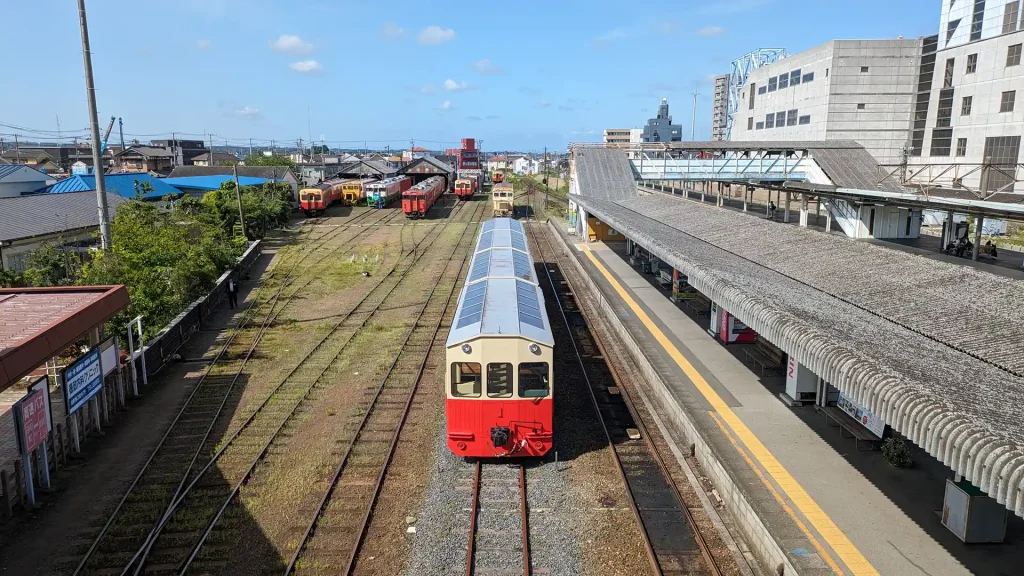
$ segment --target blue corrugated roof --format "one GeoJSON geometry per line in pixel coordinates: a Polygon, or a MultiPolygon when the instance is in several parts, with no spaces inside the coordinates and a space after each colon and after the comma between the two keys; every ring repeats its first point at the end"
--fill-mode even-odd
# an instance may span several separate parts
{"type": "MultiPolygon", "coordinates": [[[[170,178],[163,179],[164,182],[172,186],[182,189],[215,190],[220,188],[223,183],[234,179],[232,175],[209,175],[205,176],[197,176],[170,178]]],[[[238,181],[241,186],[254,186],[261,185],[269,181],[263,178],[238,176],[238,181]]]]}
{"type": "MultiPolygon", "coordinates": [[[[107,192],[117,194],[126,198],[136,198],[134,183],[137,181],[141,183],[150,183],[152,191],[144,196],[145,199],[159,199],[169,194],[175,196],[181,194],[180,190],[168,184],[161,178],[154,178],[151,174],[140,173],[136,174],[114,174],[105,176],[105,183],[107,192]]],[[[95,175],[75,175],[39,190],[40,193],[62,193],[95,190],[95,175]]]]}
{"type": "Polygon", "coordinates": [[[16,164],[4,164],[0,166],[0,179],[16,171],[23,166],[16,164]]]}

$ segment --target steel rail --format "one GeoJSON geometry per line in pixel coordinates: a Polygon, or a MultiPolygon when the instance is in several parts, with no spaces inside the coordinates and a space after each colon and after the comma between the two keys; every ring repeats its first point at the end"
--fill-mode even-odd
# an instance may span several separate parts
{"type": "MultiPolygon", "coordinates": [[[[203,384],[219,361],[223,358],[231,344],[247,325],[251,312],[260,306],[259,297],[268,282],[260,282],[255,295],[247,306],[231,334],[214,357],[207,369],[201,376],[175,416],[114,509],[109,515],[107,520],[76,567],[72,576],[77,576],[85,567],[96,551],[131,495],[174,430],[175,426],[190,407],[193,400],[203,388],[203,384]]],[[[271,305],[267,318],[271,315],[285,287],[289,285],[289,279],[297,266],[316,250],[319,244],[314,249],[300,253],[298,258],[288,270],[284,281],[270,301],[271,305]]],[[[330,231],[313,240],[322,243],[329,234],[336,233],[344,228],[340,228],[336,231],[330,231]]],[[[262,325],[257,337],[261,337],[264,330],[262,325]]],[[[275,277],[276,272],[272,271],[268,281],[275,277]]],[[[231,393],[230,385],[225,397],[231,393]]]]}
{"type": "Polygon", "coordinates": [[[526,478],[526,470],[525,465],[520,464],[521,519],[522,532],[523,560],[523,572],[524,576],[530,576],[531,572],[529,537],[528,508],[526,478]]]}
{"type": "MultiPolygon", "coordinates": [[[[396,263],[349,312],[342,316],[327,335],[311,348],[303,358],[261,403],[258,407],[213,456],[200,472],[196,474],[186,488],[172,500],[167,512],[155,528],[151,538],[140,548],[126,566],[123,575],[135,567],[133,574],[140,573],[157,538],[185,498],[220,457],[253,421],[274,396],[314,352],[322,346],[374,293],[394,272],[409,253],[416,256],[413,265],[423,256],[424,252],[415,255],[415,251],[427,239],[423,239],[402,255],[396,263]]],[[[279,428],[271,435],[271,440],[277,437],[285,424],[289,421],[301,403],[306,398],[336,359],[347,347],[355,335],[366,324],[386,298],[398,287],[397,283],[384,296],[381,300],[367,315],[331,361],[325,367],[290,412],[279,428]]],[[[270,447],[269,440],[222,507],[195,548],[196,553],[220,517],[270,447]]],[[[437,235],[430,239],[431,244],[437,239],[437,235]]]]}
{"type": "Polygon", "coordinates": [[[480,460],[477,460],[475,467],[472,502],[470,512],[470,525],[468,533],[468,540],[466,566],[465,576],[473,576],[473,564],[475,552],[475,546],[477,522],[477,513],[479,506],[479,498],[481,479],[481,471],[482,465],[480,460]]]}
{"type": "MultiPolygon", "coordinates": [[[[434,283],[418,314],[415,321],[407,333],[393,361],[383,377],[353,434],[320,502],[284,571],[285,576],[292,574],[305,547],[315,530],[346,467],[354,446],[374,410],[376,403],[399,361],[402,354],[424,314],[439,283],[434,283]]],[[[349,559],[345,574],[350,574],[354,566],[355,557],[366,529],[366,525],[379,493],[398,438],[407,416],[433,344],[462,272],[468,259],[468,253],[463,259],[459,271],[431,337],[430,345],[427,346],[408,398],[393,436],[391,445],[374,488],[363,523],[349,559]]],[[[462,236],[453,248],[445,265],[446,268],[454,259],[456,253],[472,223],[467,222],[462,236]]]]}
{"type": "MultiPolygon", "coordinates": [[[[479,500],[480,488],[482,483],[481,479],[482,463],[478,458],[475,466],[472,503],[470,510],[470,526],[468,532],[468,543],[465,575],[470,576],[474,575],[474,568],[476,545],[477,518],[479,510],[479,500]]],[[[520,462],[519,470],[520,504],[523,560],[523,576],[530,576],[532,570],[530,557],[529,534],[529,525],[528,502],[526,488],[526,467],[520,462]]]]}
{"type": "MultiPolygon", "coordinates": [[[[682,496],[680,489],[673,478],[652,439],[646,426],[636,410],[631,397],[618,370],[613,364],[602,341],[595,336],[593,340],[602,358],[606,359],[606,364],[623,401],[665,481],[671,488],[685,516],[707,566],[714,576],[723,576],[721,571],[682,496]]],[[[615,461],[625,484],[630,500],[645,538],[645,546],[656,565],[657,574],[662,574],[646,528],[640,515],[621,463],[604,420],[598,411],[599,419],[609,441],[609,445],[615,455],[615,461]]],[[[545,263],[545,271],[568,331],[572,332],[549,270],[545,263]]],[[[594,325],[592,315],[582,306],[576,306],[589,327],[594,325]]],[[[573,337],[573,347],[580,365],[584,369],[582,358],[573,337]]],[[[598,409],[597,399],[592,387],[588,386],[595,409],[598,409]]],[[[577,293],[568,277],[563,275],[566,284],[574,294],[577,293]]],[[[549,250],[554,254],[554,263],[558,264],[558,250],[549,250]]],[[[535,230],[531,230],[533,238],[539,237],[535,230]]],[[[544,243],[550,248],[550,241],[545,238],[544,243]]],[[[544,249],[539,249],[540,254],[544,255],[544,249]]]]}

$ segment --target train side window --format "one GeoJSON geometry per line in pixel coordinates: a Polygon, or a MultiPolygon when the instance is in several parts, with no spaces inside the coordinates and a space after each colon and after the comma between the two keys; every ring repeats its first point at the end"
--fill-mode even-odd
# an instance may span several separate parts
{"type": "Polygon", "coordinates": [[[528,398],[542,398],[548,396],[549,392],[549,368],[547,363],[541,363],[531,362],[531,363],[519,363],[519,382],[518,387],[519,393],[519,397],[528,398]]]}
{"type": "Polygon", "coordinates": [[[452,363],[452,395],[458,397],[480,397],[482,380],[481,367],[480,363],[452,363]]]}
{"type": "Polygon", "coordinates": [[[508,398],[512,397],[513,387],[512,381],[513,367],[511,363],[489,363],[487,366],[487,396],[493,398],[508,398]]]}

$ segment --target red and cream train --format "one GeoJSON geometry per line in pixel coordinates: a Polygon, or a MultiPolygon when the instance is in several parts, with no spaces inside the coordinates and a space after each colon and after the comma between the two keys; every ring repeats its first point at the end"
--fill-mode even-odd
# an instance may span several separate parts
{"type": "Polygon", "coordinates": [[[522,225],[510,218],[496,218],[483,223],[446,345],[445,393],[446,397],[446,442],[455,455],[473,457],[519,457],[542,456],[552,447],[553,401],[553,335],[545,309],[544,300],[522,225]]]}

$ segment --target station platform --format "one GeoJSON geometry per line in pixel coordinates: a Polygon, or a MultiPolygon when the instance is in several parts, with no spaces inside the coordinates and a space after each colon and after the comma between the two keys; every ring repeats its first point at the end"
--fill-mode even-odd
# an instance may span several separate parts
{"type": "Polygon", "coordinates": [[[837,427],[829,427],[813,406],[789,407],[777,398],[786,383],[782,374],[762,374],[744,362],[743,345],[723,345],[707,332],[707,319],[688,312],[669,300],[667,291],[658,286],[653,276],[643,274],[628,263],[625,243],[580,243],[579,237],[562,236],[600,290],[668,388],[670,393],[721,461],[763,523],[800,574],[905,575],[947,576],[974,574],[1013,574],[1024,560],[1021,519],[1011,515],[1004,545],[964,545],[940,523],[943,483],[952,472],[915,446],[915,468],[897,471],[884,461],[879,451],[859,451],[851,437],[841,438],[837,427]]]}

